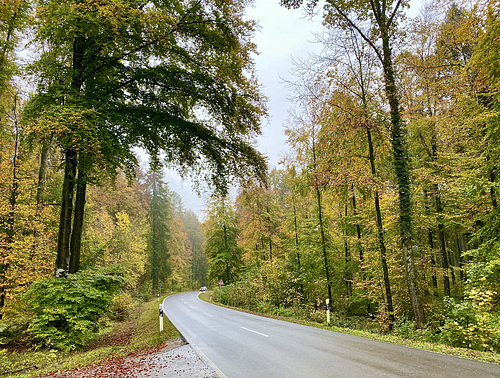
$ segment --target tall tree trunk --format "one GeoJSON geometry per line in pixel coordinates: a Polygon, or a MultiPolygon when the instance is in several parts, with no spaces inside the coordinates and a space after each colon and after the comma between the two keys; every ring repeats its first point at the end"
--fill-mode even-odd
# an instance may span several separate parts
{"type": "MultiPolygon", "coordinates": [[[[375,189],[374,196],[374,200],[376,213],[377,231],[383,274],[387,309],[389,316],[389,329],[392,330],[395,322],[395,318],[391,288],[387,260],[387,253],[385,243],[382,216],[380,205],[379,192],[375,189]]],[[[369,157],[372,175],[375,179],[377,176],[372,138],[370,129],[367,128],[367,135],[369,151],[369,157]]]]}
{"type": "Polygon", "coordinates": [[[272,262],[273,260],[272,244],[272,240],[271,233],[272,233],[271,220],[270,209],[268,205],[266,206],[268,225],[268,232],[269,236],[268,240],[269,248],[269,261],[272,262]]]}
{"type": "MultiPolygon", "coordinates": [[[[435,298],[439,298],[438,289],[438,285],[436,271],[436,262],[434,248],[434,239],[432,229],[429,227],[427,231],[428,235],[428,242],[430,250],[431,263],[432,271],[432,278],[433,294],[435,298]]],[[[428,195],[427,190],[424,190],[424,200],[426,212],[429,213],[429,207],[427,203],[428,195]]]]}
{"type": "Polygon", "coordinates": [[[441,218],[442,216],[443,208],[440,196],[439,189],[436,184],[434,187],[436,207],[436,211],[438,215],[438,229],[439,247],[441,258],[441,263],[443,270],[443,281],[444,297],[450,297],[451,293],[449,275],[449,262],[448,255],[446,247],[446,242],[445,238],[444,225],[441,218]]]}
{"type": "MultiPolygon", "coordinates": [[[[363,263],[364,258],[362,245],[361,244],[361,228],[360,224],[357,220],[355,225],[356,229],[356,233],[358,242],[357,244],[358,248],[360,262],[363,263]]],[[[357,212],[356,195],[354,192],[354,188],[352,184],[351,188],[352,192],[352,200],[353,216],[355,217],[357,216],[357,212]]]]}
{"type": "Polygon", "coordinates": [[[31,249],[32,249],[32,257],[36,253],[38,237],[39,234],[38,223],[43,207],[43,194],[45,190],[46,182],[46,175],[47,171],[48,159],[49,154],[53,139],[52,134],[48,139],[43,141],[42,144],[40,159],[40,163],[38,175],[37,191],[36,196],[36,206],[35,219],[33,233],[34,237],[31,249]]]}
{"type": "Polygon", "coordinates": [[[62,195],[61,211],[60,216],[57,251],[56,270],[56,277],[67,275],[69,269],[70,247],[71,229],[74,191],[77,162],[77,152],[71,148],[67,148],[65,155],[65,168],[62,195]]]}
{"type": "Polygon", "coordinates": [[[38,175],[38,182],[37,187],[36,202],[38,208],[42,205],[43,194],[45,190],[47,169],[48,167],[48,158],[51,146],[52,146],[53,136],[51,135],[48,139],[43,141],[42,144],[40,159],[40,163],[38,175]]]}
{"type": "MultiPolygon", "coordinates": [[[[327,251],[326,246],[326,237],[324,228],[324,224],[322,206],[322,201],[320,188],[319,181],[315,172],[314,179],[315,177],[315,190],[317,199],[318,209],[318,218],[320,229],[322,251],[324,263],[325,275],[327,283],[328,299],[331,306],[332,303],[332,291],[331,282],[328,259],[327,251]]],[[[316,146],[315,137],[315,131],[313,125],[312,136],[312,146],[313,162],[313,166],[316,171],[317,168],[316,146]]]]}
{"type": "MultiPolygon", "coordinates": [[[[345,269],[344,276],[346,287],[346,292],[348,297],[352,296],[352,286],[351,261],[351,257],[349,249],[347,226],[345,224],[344,231],[344,257],[345,269]]],[[[344,209],[344,215],[346,219],[348,215],[348,206],[345,202],[344,209]]]]}
{"type": "MultiPolygon", "coordinates": [[[[17,95],[14,96],[13,114],[13,118],[15,134],[14,139],[14,152],[12,158],[12,183],[9,203],[10,207],[6,221],[6,235],[5,242],[6,246],[5,253],[7,256],[12,253],[12,247],[14,242],[15,232],[15,218],[17,205],[17,201],[19,193],[19,179],[18,175],[19,165],[20,130],[17,119],[17,95]]],[[[3,319],[3,309],[5,305],[6,292],[9,285],[6,278],[6,272],[9,268],[9,264],[4,261],[0,265],[0,319],[3,319]]]]}
{"type": "MultiPolygon", "coordinates": [[[[441,199],[441,195],[438,184],[434,184],[434,194],[437,217],[438,227],[438,233],[439,247],[441,258],[441,262],[443,270],[443,281],[444,297],[450,297],[451,295],[450,283],[448,273],[449,275],[449,260],[447,251],[446,247],[446,243],[444,227],[442,216],[444,210],[441,199]]],[[[437,139],[434,132],[431,139],[431,158],[434,163],[437,159],[437,139]]]]}
{"type": "Polygon", "coordinates": [[[318,217],[320,229],[321,241],[322,251],[324,263],[325,275],[327,283],[328,297],[330,305],[332,302],[332,294],[331,281],[329,269],[328,257],[326,247],[326,238],[324,228],[321,193],[317,184],[316,191],[318,210],[318,217]]]}
{"type": "MultiPolygon", "coordinates": [[[[56,269],[56,275],[57,277],[66,275],[69,271],[71,248],[73,205],[74,191],[76,184],[76,176],[78,161],[78,155],[74,146],[67,146],[65,153],[65,169],[63,185],[61,209],[57,250],[56,269]]],[[[75,36],[73,44],[72,79],[71,88],[79,93],[83,84],[82,79],[84,54],[85,50],[85,38],[81,36],[75,36]]],[[[81,217],[77,214],[75,218],[81,217]]],[[[75,242],[79,241],[76,237],[75,242]]]]}
{"type": "Polygon", "coordinates": [[[297,220],[296,206],[294,202],[293,206],[294,224],[295,242],[296,252],[297,262],[298,268],[300,293],[302,294],[304,293],[303,289],[303,285],[301,275],[302,271],[301,266],[301,258],[299,248],[298,230],[297,221],[297,220]]]}
{"type": "Polygon", "coordinates": [[[75,273],[79,270],[80,263],[81,240],[82,238],[84,219],[84,212],[86,200],[86,190],[87,184],[86,182],[87,178],[86,174],[80,169],[78,171],[78,182],[76,192],[74,220],[70,243],[70,254],[69,273],[75,273]]]}
{"type": "Polygon", "coordinates": [[[421,300],[419,290],[414,260],[412,234],[411,186],[410,184],[408,160],[404,137],[404,131],[396,85],[390,46],[388,26],[383,24],[385,20],[380,24],[383,49],[383,66],[385,81],[385,90],[388,100],[390,108],[391,124],[391,138],[394,166],[397,179],[399,200],[399,220],[401,243],[407,283],[409,295],[414,317],[418,327],[423,329],[425,321],[424,311],[421,300]]]}
{"type": "MultiPolygon", "coordinates": [[[[495,189],[494,184],[496,180],[496,169],[498,168],[493,167],[492,169],[491,167],[489,178],[491,183],[490,192],[491,201],[493,209],[496,209],[498,205],[497,204],[497,197],[495,189]]],[[[487,158],[487,162],[489,159],[490,158],[487,158]]]]}

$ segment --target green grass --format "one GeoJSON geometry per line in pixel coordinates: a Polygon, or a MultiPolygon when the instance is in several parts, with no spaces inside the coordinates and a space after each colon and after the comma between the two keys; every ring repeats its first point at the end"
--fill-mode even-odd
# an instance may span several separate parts
{"type": "Polygon", "coordinates": [[[52,350],[29,350],[15,351],[7,349],[0,349],[0,376],[19,377],[31,377],[50,373],[55,371],[79,368],[93,364],[97,362],[119,357],[123,357],[135,352],[155,347],[179,335],[174,326],[164,316],[164,331],[159,333],[158,301],[154,300],[149,302],[136,305],[132,311],[130,319],[123,322],[111,322],[108,327],[96,335],[85,351],[63,352],[52,350]]]}
{"type": "Polygon", "coordinates": [[[500,364],[500,354],[491,352],[478,351],[465,348],[454,347],[442,344],[418,341],[403,338],[390,334],[384,334],[361,330],[356,330],[348,328],[340,327],[333,325],[326,325],[326,323],[319,323],[307,320],[280,316],[257,312],[225,305],[214,301],[210,302],[210,293],[202,293],[199,297],[203,300],[224,307],[252,314],[290,322],[338,332],[392,343],[416,348],[460,357],[473,359],[485,362],[500,364]]]}

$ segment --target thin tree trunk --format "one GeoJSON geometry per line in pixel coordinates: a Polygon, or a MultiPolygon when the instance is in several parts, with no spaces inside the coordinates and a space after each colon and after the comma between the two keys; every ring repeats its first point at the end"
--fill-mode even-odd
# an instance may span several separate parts
{"type": "MultiPolygon", "coordinates": [[[[17,205],[17,201],[19,193],[19,176],[18,178],[19,159],[20,130],[18,126],[16,111],[17,109],[17,95],[14,95],[14,101],[13,112],[14,114],[13,119],[15,132],[14,145],[14,153],[12,159],[12,181],[10,197],[10,207],[6,223],[6,236],[5,241],[6,247],[6,255],[9,255],[12,251],[12,247],[14,242],[15,230],[15,218],[17,205]]],[[[6,294],[8,283],[5,276],[6,272],[9,268],[9,264],[4,262],[0,266],[0,280],[1,284],[0,293],[0,319],[3,319],[3,308],[5,305],[6,294]]]]}
{"type": "Polygon", "coordinates": [[[298,268],[300,287],[300,293],[303,294],[303,285],[301,277],[301,271],[302,273],[301,264],[301,260],[299,248],[298,230],[297,221],[297,216],[295,203],[294,202],[293,207],[294,223],[295,241],[296,253],[298,268]]]}
{"type": "Polygon", "coordinates": [[[35,219],[33,231],[34,236],[32,246],[32,258],[36,252],[38,238],[39,234],[38,223],[43,207],[43,195],[45,190],[46,182],[46,177],[48,162],[48,158],[53,139],[52,134],[48,139],[42,142],[39,171],[38,174],[38,178],[36,198],[36,206],[35,219]]]}
{"type": "MultiPolygon", "coordinates": [[[[327,283],[328,297],[330,305],[332,304],[332,292],[330,275],[328,261],[328,257],[326,247],[326,238],[325,234],[323,217],[321,192],[319,186],[318,178],[315,173],[315,190],[317,199],[318,209],[318,217],[320,229],[322,251],[324,263],[325,275],[327,283]]],[[[314,169],[317,169],[316,146],[315,143],[314,126],[313,128],[312,143],[313,163],[314,169]]]]}
{"type": "MultiPolygon", "coordinates": [[[[360,225],[358,221],[356,221],[356,231],[358,243],[357,243],[359,251],[359,258],[361,263],[363,263],[364,257],[363,253],[363,249],[361,245],[361,229],[360,225]]],[[[354,192],[354,188],[352,184],[351,188],[353,193],[352,194],[352,202],[353,214],[355,218],[357,215],[357,211],[356,196],[354,192]]]]}
{"type": "MultiPolygon", "coordinates": [[[[351,263],[351,259],[348,240],[347,225],[345,225],[344,230],[344,257],[345,269],[344,276],[346,287],[347,296],[349,297],[352,296],[352,279],[350,263],[351,263]]],[[[346,202],[344,209],[344,215],[346,219],[348,215],[348,207],[346,202]]]]}
{"type": "MultiPolygon", "coordinates": [[[[439,247],[441,258],[441,262],[443,270],[443,281],[444,297],[450,297],[451,295],[450,283],[448,273],[449,275],[449,260],[446,245],[444,226],[442,219],[442,214],[444,210],[441,199],[441,195],[438,184],[434,184],[434,194],[437,217],[438,227],[438,233],[439,247]]],[[[434,133],[431,139],[431,144],[432,154],[431,158],[433,162],[437,160],[437,143],[436,136],[434,133]]]]}
{"type": "MultiPolygon", "coordinates": [[[[439,298],[438,289],[438,285],[436,271],[436,261],[434,248],[434,239],[432,229],[429,227],[427,231],[428,235],[428,242],[430,250],[431,263],[432,271],[432,278],[433,294],[435,298],[439,298]]],[[[430,212],[429,207],[427,203],[428,195],[427,190],[424,190],[424,200],[426,212],[428,213],[430,212]]]]}
{"type": "Polygon", "coordinates": [[[449,263],[448,254],[446,248],[446,243],[444,230],[444,226],[441,219],[443,208],[439,194],[439,190],[436,184],[434,189],[435,193],[436,211],[438,214],[438,233],[439,243],[441,258],[441,262],[443,270],[443,281],[444,297],[450,297],[451,295],[450,283],[448,274],[449,272],[449,263]]]}
{"type": "Polygon", "coordinates": [[[321,239],[322,251],[324,263],[325,275],[327,283],[328,295],[329,303],[332,304],[332,292],[330,274],[329,269],[327,252],[326,247],[326,238],[324,230],[323,216],[322,211],[322,206],[321,193],[318,186],[316,188],[316,192],[318,208],[318,218],[319,222],[321,239]]]}
{"type": "Polygon", "coordinates": [[[63,184],[61,208],[58,239],[56,267],[56,276],[58,277],[66,275],[69,269],[70,249],[71,227],[72,220],[73,202],[77,161],[77,154],[75,150],[71,148],[66,149],[64,180],[63,184]]]}
{"type": "MultiPolygon", "coordinates": [[[[493,209],[496,209],[498,205],[497,204],[497,197],[495,189],[493,185],[492,185],[490,188],[490,195],[493,209]]],[[[490,182],[493,184],[495,183],[496,177],[495,168],[492,168],[490,172],[490,182]]]]}
{"type": "Polygon", "coordinates": [[[269,241],[268,239],[269,245],[269,261],[272,262],[273,260],[272,244],[271,231],[272,233],[271,224],[271,219],[270,210],[269,206],[266,206],[267,216],[268,221],[268,225],[269,241]]]}
{"type": "Polygon", "coordinates": [[[37,191],[36,198],[37,207],[42,205],[43,194],[45,190],[47,169],[48,167],[48,158],[51,146],[52,146],[53,136],[51,135],[47,141],[43,141],[42,144],[38,177],[37,191]]]}
{"type": "MultiPolygon", "coordinates": [[[[374,197],[377,225],[377,231],[383,272],[385,292],[387,305],[387,309],[389,316],[389,329],[392,330],[395,322],[395,318],[389,274],[387,260],[387,253],[385,243],[382,216],[380,205],[379,192],[375,189],[374,197]]],[[[372,175],[373,177],[377,177],[373,144],[370,129],[367,129],[367,135],[369,150],[369,157],[372,175]]]]}

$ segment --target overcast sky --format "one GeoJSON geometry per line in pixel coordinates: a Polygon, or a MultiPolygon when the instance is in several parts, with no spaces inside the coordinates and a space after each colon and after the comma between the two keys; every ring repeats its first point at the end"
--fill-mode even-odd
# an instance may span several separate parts
{"type": "MultiPolygon", "coordinates": [[[[287,109],[292,105],[287,102],[288,90],[282,78],[291,78],[292,58],[296,59],[305,58],[311,53],[320,51],[320,46],[314,42],[313,33],[322,31],[321,19],[320,14],[311,20],[305,17],[302,10],[288,10],[279,5],[279,0],[256,0],[253,7],[249,7],[247,11],[247,18],[258,21],[259,28],[254,38],[259,54],[255,59],[257,75],[259,81],[263,87],[263,91],[268,99],[267,103],[269,118],[264,121],[262,127],[263,135],[258,138],[258,150],[268,156],[270,168],[277,167],[279,161],[287,149],[284,132],[284,124],[287,118],[287,109]]],[[[165,178],[169,185],[170,189],[181,195],[185,207],[194,211],[201,216],[207,196],[198,197],[192,190],[190,182],[184,182],[172,171],[167,171],[165,178]]],[[[412,0],[412,13],[418,12],[422,0],[412,0]]]]}

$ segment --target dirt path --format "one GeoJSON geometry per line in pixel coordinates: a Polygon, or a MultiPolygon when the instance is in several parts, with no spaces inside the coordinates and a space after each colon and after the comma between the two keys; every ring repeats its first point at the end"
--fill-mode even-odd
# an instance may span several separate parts
{"type": "Polygon", "coordinates": [[[62,371],[47,375],[45,377],[83,378],[94,377],[131,377],[175,377],[198,378],[205,377],[214,378],[219,377],[213,368],[210,367],[206,362],[202,360],[190,345],[185,343],[181,338],[176,338],[162,344],[160,348],[143,352],[123,358],[118,358],[106,361],[84,368],[68,371],[62,371]]]}

